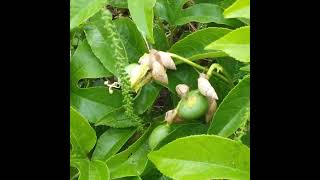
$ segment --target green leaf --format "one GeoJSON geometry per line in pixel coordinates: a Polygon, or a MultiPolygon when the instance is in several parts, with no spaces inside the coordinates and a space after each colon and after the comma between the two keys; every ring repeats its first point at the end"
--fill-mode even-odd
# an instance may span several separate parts
{"type": "Polygon", "coordinates": [[[98,78],[110,76],[112,74],[107,70],[106,70],[102,64],[96,56],[92,52],[87,42],[85,40],[77,49],[72,58],[70,66],[71,85],[70,100],[71,106],[81,113],[86,119],[93,123],[97,121],[104,116],[115,109],[122,106],[122,96],[120,91],[114,90],[113,94],[109,94],[107,89],[104,87],[80,88],[78,86],[78,80],[85,78],[98,78]]]}
{"type": "Polygon", "coordinates": [[[106,5],[107,1],[108,0],[70,0],[70,30],[78,26],[84,22],[99,11],[102,8],[106,5]]]}
{"type": "Polygon", "coordinates": [[[168,85],[169,90],[173,93],[176,94],[176,90],[175,89],[178,84],[185,84],[189,86],[190,88],[190,90],[195,89],[197,89],[197,80],[199,76],[199,75],[194,69],[194,68],[189,65],[185,64],[181,64],[177,66],[177,70],[173,71],[167,71],[168,79],[169,84],[168,85]]]}
{"type": "Polygon", "coordinates": [[[201,134],[206,134],[208,127],[201,123],[189,123],[185,124],[176,124],[178,125],[172,124],[171,127],[173,130],[158,144],[154,150],[156,150],[169,143],[179,138],[192,135],[201,134]]]}
{"type": "Polygon", "coordinates": [[[125,49],[130,63],[137,63],[139,59],[144,53],[148,52],[148,49],[143,38],[140,33],[136,26],[131,19],[127,18],[120,18],[116,20],[115,19],[114,23],[119,34],[121,40],[125,49]]]}
{"type": "Polygon", "coordinates": [[[208,50],[219,50],[223,51],[229,55],[230,56],[242,62],[250,62],[250,26],[246,26],[237,29],[229,33],[223,37],[215,41],[208,45],[205,49],[208,50]]]}
{"type": "MultiPolygon", "coordinates": [[[[108,30],[103,26],[107,25],[110,25],[105,23],[108,22],[102,19],[100,20],[94,21],[87,24],[84,29],[86,34],[87,40],[91,48],[93,53],[98,57],[106,69],[115,75],[117,75],[116,64],[117,59],[114,55],[114,47],[112,43],[112,38],[110,35],[113,33],[118,33],[116,32],[108,32],[108,30]]],[[[122,48],[122,52],[119,53],[126,55],[126,53],[124,47],[120,47],[122,48]]]]}
{"type": "Polygon", "coordinates": [[[196,4],[197,3],[208,3],[215,4],[223,8],[226,8],[233,4],[235,1],[236,0],[194,0],[196,4]]]}
{"type": "Polygon", "coordinates": [[[114,180],[143,180],[139,177],[141,176],[131,176],[129,177],[118,178],[114,180]]]}
{"type": "Polygon", "coordinates": [[[152,43],[154,43],[153,32],[153,17],[154,19],[153,7],[155,6],[156,0],[128,0],[128,6],[130,13],[131,16],[144,38],[146,38],[152,43]]]}
{"type": "Polygon", "coordinates": [[[164,28],[162,22],[159,20],[158,22],[154,24],[154,39],[155,41],[154,48],[161,51],[168,51],[169,47],[170,48],[168,40],[166,36],[164,28]]]}
{"type": "Polygon", "coordinates": [[[134,127],[139,125],[139,123],[134,121],[133,121],[126,116],[125,111],[123,107],[121,107],[119,108],[114,110],[106,114],[95,123],[95,126],[103,125],[108,126],[115,128],[121,128],[134,127]]]}
{"type": "Polygon", "coordinates": [[[192,61],[200,59],[217,57],[226,56],[225,52],[214,50],[205,50],[204,48],[211,43],[226,35],[226,34],[230,32],[230,30],[225,28],[218,28],[210,27],[212,28],[208,28],[197,31],[180,40],[173,45],[170,49],[169,52],[171,52],[187,58],[192,61]]]}
{"type": "Polygon", "coordinates": [[[114,7],[119,8],[127,8],[128,7],[127,0],[109,0],[108,4],[114,7]]]}
{"type": "Polygon", "coordinates": [[[250,64],[248,65],[240,68],[241,72],[242,71],[250,72],[250,64]]]}
{"type": "Polygon", "coordinates": [[[212,85],[216,92],[219,98],[219,100],[217,100],[217,104],[219,105],[222,101],[232,88],[230,84],[222,80],[221,78],[214,75],[209,79],[210,84],[212,85]]]}
{"type": "Polygon", "coordinates": [[[244,67],[246,64],[242,62],[238,61],[231,57],[219,57],[221,58],[216,58],[217,63],[218,63],[222,66],[224,71],[229,75],[232,82],[238,82],[238,80],[243,78],[245,74],[248,74],[245,72],[240,71],[241,67],[244,67]]]}
{"type": "Polygon", "coordinates": [[[150,150],[148,146],[148,137],[153,127],[149,127],[140,138],[127,149],[117,154],[110,158],[107,162],[107,164],[110,170],[111,176],[112,179],[130,176],[137,176],[141,175],[145,168],[147,163],[147,154],[150,150]]]}
{"type": "Polygon", "coordinates": [[[241,142],[249,147],[250,147],[250,131],[248,132],[243,136],[242,135],[241,142]]]}
{"type": "Polygon", "coordinates": [[[113,155],[116,154],[127,141],[136,131],[136,128],[130,128],[122,129],[110,128],[102,134],[99,138],[97,142],[97,144],[93,153],[92,158],[94,160],[100,160],[105,161],[113,155]]]}
{"type": "Polygon", "coordinates": [[[224,9],[217,5],[213,4],[204,3],[196,4],[192,6],[182,10],[184,4],[189,0],[158,0],[155,7],[157,13],[160,18],[166,20],[169,24],[174,25],[182,25],[193,21],[197,22],[204,23],[214,22],[220,24],[225,24],[230,26],[234,26],[239,21],[235,19],[224,19],[223,14],[224,9]]]}
{"type": "Polygon", "coordinates": [[[70,164],[72,167],[76,167],[80,172],[80,175],[78,179],[79,180],[109,180],[110,178],[109,170],[107,166],[106,167],[106,163],[98,160],[89,161],[88,159],[72,159],[70,160],[70,164]]]}
{"type": "Polygon", "coordinates": [[[236,2],[226,9],[225,8],[224,14],[223,12],[225,18],[243,18],[250,19],[250,0],[237,0],[236,2]]]}
{"type": "Polygon", "coordinates": [[[149,153],[148,157],[164,175],[168,176],[174,179],[192,180],[199,179],[199,180],[206,179],[219,179],[242,180],[250,179],[250,149],[241,143],[240,142],[217,136],[211,135],[197,135],[178,139],[162,147],[160,150],[149,153]]]}
{"type": "Polygon", "coordinates": [[[77,168],[74,167],[70,167],[70,180],[72,180],[76,178],[78,176],[78,172],[79,172],[77,168]]]}
{"type": "Polygon", "coordinates": [[[160,92],[161,88],[160,86],[154,83],[148,83],[148,84],[144,86],[134,100],[134,107],[135,111],[139,114],[142,114],[150,108],[153,104],[157,98],[160,92]]]}
{"type": "Polygon", "coordinates": [[[96,138],[97,138],[94,130],[83,116],[80,115],[76,110],[71,107],[70,108],[70,139],[72,146],[72,151],[71,153],[77,157],[86,157],[87,155],[94,146],[96,142],[96,138]]]}
{"type": "Polygon", "coordinates": [[[213,117],[212,122],[208,131],[208,134],[216,134],[220,136],[227,137],[231,135],[248,119],[250,110],[250,76],[247,76],[234,87],[225,98],[218,108],[213,117]]]}

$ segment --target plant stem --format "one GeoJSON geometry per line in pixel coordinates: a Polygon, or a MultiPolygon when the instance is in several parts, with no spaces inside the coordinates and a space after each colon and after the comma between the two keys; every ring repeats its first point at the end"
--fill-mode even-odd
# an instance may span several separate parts
{"type": "Polygon", "coordinates": [[[203,71],[203,72],[207,72],[207,74],[210,73],[211,75],[209,77],[213,74],[216,76],[217,76],[227,83],[228,85],[229,83],[230,87],[234,87],[234,85],[231,80],[220,74],[214,71],[213,72],[213,68],[212,65],[209,69],[202,66],[193,62],[192,61],[178,55],[173,53],[171,53],[167,52],[171,55],[170,56],[178,59],[187,64],[191,65],[193,67],[203,71]]]}
{"type": "Polygon", "coordinates": [[[231,89],[232,87],[233,89],[234,85],[231,80],[228,79],[224,76],[214,71],[211,73],[214,74],[216,76],[217,76],[227,83],[228,83],[229,86],[230,84],[231,89]]]}
{"type": "Polygon", "coordinates": [[[178,59],[184,62],[185,63],[190,65],[198,69],[203,71],[207,71],[208,69],[204,67],[202,67],[202,66],[195,63],[185,58],[173,53],[169,53],[171,57],[177,58],[178,59]]]}
{"type": "Polygon", "coordinates": [[[210,78],[213,74],[219,77],[229,84],[231,87],[234,87],[234,85],[228,73],[222,71],[222,73],[223,75],[220,74],[214,71],[213,71],[215,67],[214,64],[212,64],[207,72],[208,77],[210,78]]]}

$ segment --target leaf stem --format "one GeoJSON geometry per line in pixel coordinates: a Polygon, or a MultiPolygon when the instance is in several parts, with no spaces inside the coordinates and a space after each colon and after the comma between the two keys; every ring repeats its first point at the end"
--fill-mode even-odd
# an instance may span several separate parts
{"type": "Polygon", "coordinates": [[[232,79],[227,78],[224,76],[214,71],[213,72],[214,68],[212,65],[211,65],[209,69],[193,62],[190,60],[176,54],[167,52],[169,53],[171,57],[176,58],[187,64],[191,65],[191,66],[204,72],[208,72],[206,73],[211,75],[209,77],[212,75],[218,76],[220,78],[228,84],[231,86],[229,87],[234,87],[234,85],[232,81],[230,80],[232,79]]]}
{"type": "Polygon", "coordinates": [[[204,67],[202,67],[202,66],[191,61],[185,58],[173,53],[169,53],[171,57],[177,58],[178,59],[182,61],[187,64],[188,64],[198,69],[203,71],[207,71],[208,69],[204,67]]]}
{"type": "Polygon", "coordinates": [[[228,73],[224,71],[221,71],[223,75],[219,74],[219,73],[214,71],[215,67],[216,68],[215,64],[212,64],[207,72],[207,74],[209,78],[214,74],[214,75],[219,77],[229,84],[232,87],[234,87],[234,85],[228,73]]]}

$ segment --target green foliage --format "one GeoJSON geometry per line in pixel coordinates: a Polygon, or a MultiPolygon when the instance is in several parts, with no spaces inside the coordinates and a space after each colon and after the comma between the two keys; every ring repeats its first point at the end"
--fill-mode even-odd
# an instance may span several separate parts
{"type": "Polygon", "coordinates": [[[223,16],[223,9],[219,5],[206,3],[201,3],[190,6],[184,10],[183,7],[187,2],[189,0],[158,0],[156,4],[156,11],[159,17],[167,21],[172,25],[182,25],[194,21],[204,23],[214,22],[219,24],[223,24],[231,26],[235,26],[239,22],[234,19],[225,19],[223,16]]]}
{"type": "Polygon", "coordinates": [[[230,30],[225,28],[221,28],[209,27],[211,28],[206,28],[195,32],[187,36],[181,40],[177,42],[171,47],[169,51],[171,52],[187,58],[191,60],[196,60],[200,59],[209,58],[222,57],[227,55],[223,52],[218,50],[205,50],[204,48],[211,43],[217,40],[225,35],[230,32],[230,30]]]}
{"type": "Polygon", "coordinates": [[[85,22],[87,20],[96,13],[106,4],[107,0],[70,0],[70,30],[71,30],[85,22]]]}
{"type": "Polygon", "coordinates": [[[247,121],[249,117],[250,107],[250,77],[246,77],[230,91],[228,95],[224,99],[217,110],[212,120],[212,122],[208,131],[209,134],[216,134],[225,137],[232,135],[241,125],[247,121]]]}
{"type": "Polygon", "coordinates": [[[174,179],[194,180],[195,179],[237,179],[239,180],[244,179],[249,179],[250,175],[250,151],[248,147],[236,141],[217,136],[209,135],[197,135],[178,139],[164,146],[158,150],[149,153],[148,157],[164,175],[168,176],[174,179]]]}
{"type": "Polygon", "coordinates": [[[133,20],[144,37],[148,39],[151,43],[154,43],[153,28],[153,16],[154,18],[153,8],[156,2],[156,0],[128,0],[128,6],[131,16],[133,20]]]}
{"type": "Polygon", "coordinates": [[[250,19],[250,0],[237,0],[236,2],[226,9],[225,8],[224,14],[223,12],[225,18],[243,18],[250,19]]]}
{"type": "Polygon", "coordinates": [[[70,165],[77,168],[79,172],[79,180],[108,180],[110,179],[110,175],[108,167],[107,167],[105,162],[97,160],[89,161],[91,160],[85,159],[71,159],[70,161],[70,165]]]}
{"type": "Polygon", "coordinates": [[[250,28],[251,27],[247,26],[246,27],[242,27],[235,30],[229,33],[223,37],[208,45],[205,49],[210,50],[219,50],[223,51],[232,57],[242,62],[250,62],[250,28]]]}
{"type": "Polygon", "coordinates": [[[85,158],[90,151],[94,146],[96,142],[96,136],[95,132],[86,119],[80,115],[77,111],[70,107],[70,141],[72,146],[72,150],[71,153],[72,157],[81,158],[85,158]]]}
{"type": "Polygon", "coordinates": [[[250,35],[250,0],[89,0],[70,0],[70,179],[91,180],[163,180],[180,179],[187,180],[218,179],[245,180],[250,179],[250,35]],[[198,79],[201,73],[206,74],[209,82],[218,96],[217,100],[201,95],[201,102],[191,101],[176,91],[176,85],[185,84],[189,89],[187,93],[198,92],[198,79]],[[150,53],[149,59],[144,61],[159,64],[150,66],[144,65],[144,71],[127,73],[126,68],[131,63],[141,64],[140,57],[150,53]],[[140,88],[131,87],[130,78],[138,73],[140,82],[147,82],[140,88]],[[155,81],[156,72],[169,79],[167,84],[155,81]],[[217,106],[212,115],[207,118],[208,112],[214,100],[217,106]],[[187,104],[191,104],[190,109],[180,112],[187,104]],[[163,129],[154,129],[157,127],[166,127],[163,129]]]}

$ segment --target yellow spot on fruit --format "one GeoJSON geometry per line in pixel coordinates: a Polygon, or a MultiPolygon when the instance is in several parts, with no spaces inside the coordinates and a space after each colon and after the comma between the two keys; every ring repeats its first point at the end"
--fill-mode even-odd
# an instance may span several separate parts
{"type": "Polygon", "coordinates": [[[196,96],[192,96],[188,97],[186,104],[189,108],[193,107],[196,102],[197,98],[196,96]]]}

